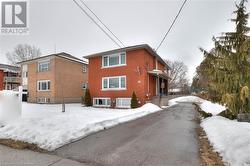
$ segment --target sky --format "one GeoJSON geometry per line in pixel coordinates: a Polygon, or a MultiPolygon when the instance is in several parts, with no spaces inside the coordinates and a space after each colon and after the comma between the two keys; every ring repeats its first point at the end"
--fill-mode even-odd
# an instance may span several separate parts
{"type": "MultiPolygon", "coordinates": [[[[79,8],[72,0],[30,0],[29,10],[30,14],[29,19],[29,28],[30,30],[28,35],[0,35],[0,63],[8,63],[5,54],[12,51],[17,44],[24,43],[30,44],[40,48],[43,55],[59,52],[66,52],[80,58],[86,55],[118,48],[79,8]]],[[[176,23],[164,42],[157,52],[164,59],[183,61],[188,67],[188,76],[191,81],[197,67],[203,59],[203,54],[199,51],[199,47],[209,50],[213,47],[212,36],[218,36],[223,32],[232,31],[234,26],[229,19],[234,17],[233,12],[235,9],[235,0],[188,0],[179,17],[176,23]]],[[[171,24],[183,1],[181,0],[90,0],[85,2],[119,38],[126,46],[130,46],[140,44],[149,44],[152,48],[156,48],[171,24]]],[[[250,10],[250,3],[247,3],[248,12],[250,10]]]]}

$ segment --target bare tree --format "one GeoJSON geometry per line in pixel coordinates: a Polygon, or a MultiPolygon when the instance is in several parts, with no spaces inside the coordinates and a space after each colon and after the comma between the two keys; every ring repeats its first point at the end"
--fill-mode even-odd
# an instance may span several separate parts
{"type": "Polygon", "coordinates": [[[34,46],[33,46],[26,44],[18,44],[14,49],[14,51],[12,52],[8,52],[6,55],[7,58],[10,63],[14,65],[17,65],[17,63],[23,61],[36,58],[39,57],[40,57],[41,53],[40,49],[34,46]]]}
{"type": "Polygon", "coordinates": [[[188,69],[186,65],[183,62],[179,61],[175,61],[165,60],[168,65],[169,65],[171,69],[169,73],[170,78],[169,85],[169,89],[181,88],[181,89],[188,85],[188,81],[187,74],[188,69]]]}

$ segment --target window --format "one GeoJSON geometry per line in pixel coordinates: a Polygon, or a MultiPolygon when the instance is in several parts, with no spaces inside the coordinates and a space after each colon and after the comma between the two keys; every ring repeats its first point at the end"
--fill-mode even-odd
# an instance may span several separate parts
{"type": "Polygon", "coordinates": [[[49,60],[44,61],[38,62],[38,72],[42,72],[50,70],[49,69],[49,60]]]}
{"type": "Polygon", "coordinates": [[[82,89],[87,89],[88,87],[88,83],[83,83],[82,85],[82,89]]]}
{"type": "Polygon", "coordinates": [[[131,98],[116,98],[116,107],[121,108],[130,108],[131,106],[130,107],[131,103],[131,98]]]}
{"type": "Polygon", "coordinates": [[[119,88],[119,77],[115,77],[113,78],[109,78],[109,88],[119,88]]]}
{"type": "Polygon", "coordinates": [[[109,98],[93,98],[93,105],[95,106],[99,106],[110,107],[111,105],[111,99],[109,98]]]}
{"type": "Polygon", "coordinates": [[[37,90],[40,91],[49,91],[50,89],[50,81],[48,80],[41,80],[43,81],[38,81],[37,84],[37,90]]]}
{"type": "Polygon", "coordinates": [[[109,67],[113,67],[126,65],[126,53],[124,52],[115,54],[109,55],[107,55],[102,57],[102,67],[106,68],[109,67]]]}
{"type": "Polygon", "coordinates": [[[115,77],[103,77],[102,80],[102,90],[125,90],[126,88],[126,76],[117,76],[115,77]]]}
{"type": "Polygon", "coordinates": [[[87,71],[87,66],[85,64],[83,67],[83,72],[86,73],[87,71]]]}
{"type": "Polygon", "coordinates": [[[39,103],[49,103],[50,102],[50,98],[40,97],[42,98],[38,98],[37,101],[39,103]]]}

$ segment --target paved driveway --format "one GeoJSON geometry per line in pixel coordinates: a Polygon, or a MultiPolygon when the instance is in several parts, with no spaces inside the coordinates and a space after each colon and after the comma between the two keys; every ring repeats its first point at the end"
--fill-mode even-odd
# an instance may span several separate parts
{"type": "Polygon", "coordinates": [[[50,154],[44,154],[26,150],[17,150],[4,146],[0,145],[0,166],[73,166],[155,166],[196,166],[200,165],[199,155],[195,129],[198,125],[194,120],[196,113],[194,110],[194,106],[188,103],[180,103],[180,104],[160,112],[155,113],[134,121],[119,125],[110,129],[94,134],[76,142],[65,146],[50,154]]]}
{"type": "Polygon", "coordinates": [[[117,126],[112,128],[89,136],[76,142],[65,146],[57,150],[55,154],[63,158],[66,158],[84,163],[91,166],[168,166],[190,166],[196,166],[200,165],[200,159],[199,157],[197,137],[195,129],[198,125],[195,121],[196,112],[193,105],[189,103],[181,103],[173,107],[167,109],[163,111],[152,114],[140,119],[117,126]]]}

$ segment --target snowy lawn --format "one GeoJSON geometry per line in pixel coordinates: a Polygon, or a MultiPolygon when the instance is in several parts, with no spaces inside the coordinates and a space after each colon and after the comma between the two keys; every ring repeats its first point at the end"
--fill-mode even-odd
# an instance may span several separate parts
{"type": "Polygon", "coordinates": [[[223,161],[228,165],[235,166],[250,166],[250,123],[233,121],[219,116],[212,116],[214,117],[207,118],[202,121],[201,125],[205,131],[207,135],[209,140],[213,146],[215,150],[215,151],[219,152],[222,157],[223,157],[223,161]]]}
{"type": "Polygon", "coordinates": [[[169,101],[169,105],[171,106],[172,105],[178,104],[178,102],[186,102],[195,103],[199,104],[199,105],[203,111],[208,112],[206,113],[211,113],[212,115],[216,115],[225,110],[226,108],[223,106],[216,103],[213,103],[209,101],[205,100],[195,96],[183,96],[185,97],[181,97],[175,98],[169,101]]]}
{"type": "Polygon", "coordinates": [[[23,141],[36,144],[41,148],[51,151],[62,146],[71,142],[82,138],[94,132],[100,131],[115,125],[129,121],[146,115],[161,110],[158,106],[149,103],[139,108],[135,109],[107,109],[101,108],[83,107],[79,104],[67,104],[65,113],[61,113],[61,105],[47,105],[33,104],[23,103],[23,107],[22,118],[14,122],[9,123],[0,129],[0,139],[11,139],[16,140],[23,141]]]}

